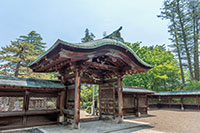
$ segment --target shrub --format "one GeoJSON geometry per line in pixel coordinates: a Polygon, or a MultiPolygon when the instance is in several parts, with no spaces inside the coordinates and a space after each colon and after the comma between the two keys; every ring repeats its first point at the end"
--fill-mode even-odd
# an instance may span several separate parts
{"type": "Polygon", "coordinates": [[[87,106],[86,111],[86,112],[90,114],[91,112],[91,106],[87,106]]]}
{"type": "Polygon", "coordinates": [[[200,90],[200,81],[191,81],[188,85],[183,88],[185,90],[200,90]]]}
{"type": "Polygon", "coordinates": [[[83,103],[84,104],[80,107],[83,109],[87,109],[87,107],[92,105],[92,102],[87,102],[83,103]]]}

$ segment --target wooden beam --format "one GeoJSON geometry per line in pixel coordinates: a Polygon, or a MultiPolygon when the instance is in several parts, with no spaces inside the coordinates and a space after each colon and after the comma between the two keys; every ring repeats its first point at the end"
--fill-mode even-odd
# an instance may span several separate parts
{"type": "Polygon", "coordinates": [[[13,92],[11,91],[7,92],[3,92],[1,90],[0,94],[0,97],[23,97],[25,95],[23,93],[19,92],[13,92]]]}
{"type": "Polygon", "coordinates": [[[75,78],[75,74],[68,74],[70,75],[66,75],[64,76],[65,80],[74,79],[75,78]]]}
{"type": "Polygon", "coordinates": [[[119,81],[118,80],[116,77],[115,79],[103,80],[103,83],[111,83],[119,81]]]}
{"type": "Polygon", "coordinates": [[[118,80],[118,114],[119,112],[118,117],[118,123],[121,123],[122,122],[123,112],[123,100],[122,87],[122,77],[119,77],[118,80]]]}
{"type": "Polygon", "coordinates": [[[85,62],[86,65],[89,65],[89,67],[93,67],[97,68],[102,69],[110,70],[118,72],[119,70],[120,69],[114,66],[109,65],[101,64],[94,62],[85,62]]]}
{"type": "Polygon", "coordinates": [[[74,110],[68,109],[63,109],[64,114],[70,115],[74,115],[74,110]]]}
{"type": "Polygon", "coordinates": [[[75,102],[74,111],[75,111],[74,115],[74,119],[73,128],[75,129],[79,129],[80,127],[80,72],[77,68],[75,75],[75,102]]]}

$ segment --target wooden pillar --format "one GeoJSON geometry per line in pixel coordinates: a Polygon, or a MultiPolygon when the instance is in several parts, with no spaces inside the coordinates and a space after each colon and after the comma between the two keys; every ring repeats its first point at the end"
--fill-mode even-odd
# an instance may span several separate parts
{"type": "MultiPolygon", "coordinates": [[[[59,91],[58,94],[56,103],[56,107],[59,111],[60,107],[60,97],[61,93],[59,91]]],[[[45,105],[44,106],[45,108],[45,105]]]]}
{"type": "Polygon", "coordinates": [[[184,105],[183,107],[184,101],[184,99],[182,95],[181,97],[181,110],[184,110],[184,105]]]}
{"type": "Polygon", "coordinates": [[[158,105],[157,103],[158,108],[162,107],[160,105],[161,96],[158,96],[158,105]]]}
{"type": "Polygon", "coordinates": [[[122,86],[122,77],[121,77],[119,78],[118,79],[118,114],[119,112],[118,117],[118,121],[116,122],[121,123],[122,122],[123,112],[123,99],[122,86]]]}
{"type": "Polygon", "coordinates": [[[167,107],[171,108],[171,97],[169,95],[168,100],[168,104],[169,106],[167,107]]]}
{"type": "Polygon", "coordinates": [[[136,97],[137,101],[137,106],[136,108],[137,112],[136,110],[136,116],[140,117],[139,106],[139,95],[137,93],[136,97]]]}
{"type": "Polygon", "coordinates": [[[75,75],[75,98],[74,113],[74,119],[73,128],[75,129],[79,129],[80,127],[80,73],[77,68],[75,75]]]}
{"type": "Polygon", "coordinates": [[[148,95],[145,95],[146,103],[147,109],[149,106],[149,104],[148,99],[149,101],[148,95]]]}
{"type": "Polygon", "coordinates": [[[99,102],[99,119],[101,119],[101,86],[99,84],[99,91],[98,89],[99,96],[99,100],[98,98],[99,102]]]}
{"type": "Polygon", "coordinates": [[[198,109],[199,107],[199,96],[197,94],[196,98],[196,102],[198,109]]]}
{"type": "MultiPolygon", "coordinates": [[[[28,111],[29,105],[29,98],[30,100],[29,96],[29,92],[30,91],[26,90],[24,95],[23,104],[23,111],[26,112],[28,111]]],[[[23,116],[23,125],[26,125],[27,123],[27,116],[25,116],[27,115],[23,116]]]]}
{"type": "Polygon", "coordinates": [[[115,86],[113,82],[113,116],[115,120],[116,114],[116,108],[115,95],[115,86]]]}
{"type": "Polygon", "coordinates": [[[62,90],[60,96],[59,109],[60,107],[59,121],[60,123],[64,122],[64,111],[63,113],[65,102],[65,90],[62,90]]]}

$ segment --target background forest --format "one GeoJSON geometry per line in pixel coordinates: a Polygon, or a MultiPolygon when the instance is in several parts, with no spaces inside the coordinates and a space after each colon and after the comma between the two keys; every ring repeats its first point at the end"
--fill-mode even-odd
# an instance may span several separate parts
{"type": "MultiPolygon", "coordinates": [[[[200,0],[164,0],[163,3],[160,14],[158,16],[159,18],[169,22],[168,28],[171,38],[168,38],[171,40],[171,44],[166,46],[167,45],[140,46],[142,42],[126,42],[125,44],[129,46],[142,60],[154,66],[149,72],[132,75],[128,75],[124,76],[123,84],[126,86],[132,86],[146,88],[155,91],[164,91],[185,90],[189,90],[200,89],[199,74],[199,49],[200,35],[199,37],[200,29],[200,0]]],[[[43,74],[39,73],[34,73],[26,66],[31,62],[37,58],[43,53],[45,52],[46,44],[40,34],[35,31],[32,31],[26,35],[22,35],[5,47],[1,47],[0,52],[0,75],[30,78],[57,79],[58,73],[43,74]]],[[[86,85],[81,93],[84,102],[90,101],[92,96],[92,87],[95,87],[95,95],[97,95],[97,86],[88,86],[86,85]]],[[[85,31],[85,36],[81,40],[81,42],[87,42],[95,39],[95,35],[87,29],[85,31]]],[[[104,32],[102,36],[106,36],[106,32],[104,32]]]]}

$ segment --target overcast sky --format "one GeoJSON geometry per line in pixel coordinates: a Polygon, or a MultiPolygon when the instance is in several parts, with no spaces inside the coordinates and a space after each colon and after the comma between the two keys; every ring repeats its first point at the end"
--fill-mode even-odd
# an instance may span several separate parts
{"type": "Polygon", "coordinates": [[[4,46],[10,44],[10,41],[15,39],[21,35],[25,35],[34,30],[41,34],[44,40],[47,44],[48,49],[58,38],[68,42],[76,43],[80,41],[84,34],[85,29],[88,28],[96,37],[96,39],[102,38],[102,35],[105,30],[108,34],[117,29],[121,26],[123,26],[121,33],[124,40],[133,43],[138,41],[142,41],[142,45],[157,45],[165,44],[167,45],[171,42],[167,39],[169,38],[169,34],[167,31],[168,22],[157,17],[160,13],[160,9],[162,5],[163,0],[31,0],[0,0],[0,46],[4,46]]]}

